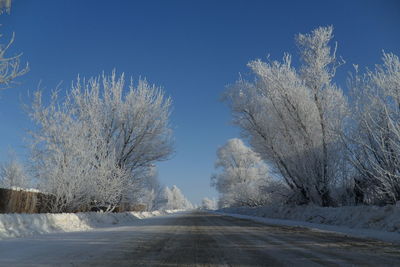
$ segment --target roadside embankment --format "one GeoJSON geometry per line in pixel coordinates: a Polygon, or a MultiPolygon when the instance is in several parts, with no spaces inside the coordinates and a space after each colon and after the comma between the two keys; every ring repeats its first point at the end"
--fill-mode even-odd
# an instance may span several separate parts
{"type": "Polygon", "coordinates": [[[347,234],[355,236],[372,238],[399,243],[400,243],[400,204],[395,205],[389,205],[381,207],[377,206],[354,206],[332,207],[302,206],[289,206],[283,205],[258,207],[252,208],[248,207],[230,208],[224,208],[216,212],[218,212],[241,218],[252,219],[265,223],[292,226],[298,226],[347,234]]]}
{"type": "Polygon", "coordinates": [[[97,212],[78,213],[40,214],[0,214],[0,239],[16,237],[21,237],[47,233],[66,232],[82,231],[89,230],[100,227],[128,224],[137,220],[151,217],[165,215],[177,212],[180,210],[167,210],[165,211],[139,212],[107,213],[97,212]]]}

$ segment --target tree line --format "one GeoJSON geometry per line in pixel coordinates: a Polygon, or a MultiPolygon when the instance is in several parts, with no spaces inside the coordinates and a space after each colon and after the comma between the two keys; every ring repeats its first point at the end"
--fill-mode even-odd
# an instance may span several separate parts
{"type": "MultiPolygon", "coordinates": [[[[13,154],[9,156],[9,160],[0,164],[0,186],[6,188],[24,188],[37,187],[40,191],[52,196],[49,209],[53,212],[69,212],[101,209],[110,212],[123,203],[136,203],[145,204],[147,210],[158,209],[186,209],[192,207],[191,203],[187,200],[178,187],[162,187],[158,181],[155,163],[168,159],[173,152],[172,132],[169,122],[172,104],[171,98],[166,96],[162,89],[141,78],[135,85],[132,78],[127,85],[123,74],[119,75],[114,71],[109,75],[104,73],[98,76],[87,79],[78,77],[69,90],[62,92],[56,88],[47,102],[41,90],[36,91],[31,103],[27,108],[28,114],[35,126],[29,132],[29,166],[22,165],[13,154]]],[[[16,79],[29,71],[28,64],[22,67],[20,63],[21,54],[6,56],[7,51],[14,41],[14,33],[11,40],[4,45],[0,45],[0,89],[6,89],[14,84],[16,79]]],[[[7,1],[0,8],[1,12],[10,10],[11,1],[7,1]]]]}
{"type": "MultiPolygon", "coordinates": [[[[233,123],[239,127],[249,146],[239,139],[231,139],[217,151],[216,168],[220,170],[211,177],[211,182],[220,194],[219,206],[255,206],[278,202],[327,206],[367,204],[393,204],[400,200],[400,60],[395,54],[383,52],[382,63],[362,72],[355,64],[353,73],[348,77],[347,95],[334,81],[337,69],[345,62],[337,56],[337,44],[331,45],[334,27],[320,27],[307,34],[297,34],[296,39],[301,65],[294,67],[291,54],[285,53],[282,60],[255,60],[248,63],[253,77],[249,79],[241,78],[226,90],[223,99],[232,112],[233,123]]],[[[55,200],[51,207],[54,212],[99,208],[110,211],[122,203],[146,203],[149,209],[163,206],[167,208],[192,207],[177,187],[162,188],[157,179],[156,162],[168,159],[173,152],[172,130],[169,123],[172,101],[162,89],[141,79],[135,84],[132,79],[126,84],[124,74],[118,75],[114,72],[87,79],[79,77],[63,95],[57,90],[53,91],[50,101],[46,102],[41,91],[35,91],[28,113],[35,126],[29,133],[30,164],[27,168],[14,159],[0,165],[0,181],[4,187],[20,186],[27,187],[33,184],[42,191],[53,195],[55,200]]],[[[20,67],[20,56],[6,57],[7,50],[14,41],[14,35],[6,45],[0,46],[0,89],[11,86],[15,79],[28,71],[28,65],[20,67]]],[[[203,207],[215,207],[213,200],[203,199],[203,207]]]]}
{"type": "Polygon", "coordinates": [[[348,79],[348,95],[344,94],[342,89],[334,81],[337,68],[345,62],[336,56],[337,44],[330,45],[333,35],[333,27],[318,27],[309,34],[297,34],[296,39],[301,65],[295,68],[292,63],[292,56],[286,52],[281,61],[267,59],[267,61],[255,60],[248,63],[253,79],[241,78],[227,89],[223,98],[231,110],[234,124],[242,130],[243,137],[248,141],[250,148],[237,139],[230,140],[227,144],[218,150],[216,166],[221,171],[212,177],[212,184],[221,193],[220,206],[265,204],[275,200],[280,202],[326,206],[366,204],[393,204],[400,200],[400,62],[398,56],[383,51],[382,62],[373,69],[362,72],[354,64],[354,70],[348,79]],[[265,163],[270,167],[266,173],[265,163]],[[254,187],[255,182],[262,184],[254,187]]]}
{"type": "Polygon", "coordinates": [[[110,75],[103,75],[86,80],[78,78],[62,98],[57,90],[52,92],[50,103],[44,103],[41,91],[36,91],[28,112],[35,126],[29,133],[30,154],[29,175],[26,167],[13,158],[0,166],[0,185],[7,188],[36,186],[40,191],[53,195],[50,210],[54,212],[69,212],[101,209],[110,212],[123,203],[136,203],[145,204],[147,209],[186,209],[192,206],[182,193],[178,187],[161,187],[157,177],[157,172],[154,163],[167,159],[173,152],[172,131],[169,125],[169,119],[172,102],[159,87],[150,84],[145,80],[139,80],[136,86],[132,82],[126,87],[124,75],[117,76],[114,70],[110,75]]]}

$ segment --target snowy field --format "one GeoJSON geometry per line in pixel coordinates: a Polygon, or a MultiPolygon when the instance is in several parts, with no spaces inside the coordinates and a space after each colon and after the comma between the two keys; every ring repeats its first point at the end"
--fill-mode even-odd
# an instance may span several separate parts
{"type": "Polygon", "coordinates": [[[253,208],[246,207],[238,208],[225,208],[216,212],[239,218],[251,219],[260,222],[271,224],[306,227],[311,229],[335,232],[353,236],[377,239],[396,243],[400,243],[400,205],[389,205],[384,207],[370,206],[351,206],[331,208],[332,207],[301,206],[291,207],[290,206],[269,206],[253,208]]]}
{"type": "Polygon", "coordinates": [[[164,211],[140,212],[108,213],[93,212],[83,213],[71,213],[49,214],[0,214],[0,239],[31,236],[39,234],[67,232],[84,231],[90,230],[101,227],[120,225],[126,225],[141,219],[164,215],[178,212],[181,210],[166,210],[164,211]]]}

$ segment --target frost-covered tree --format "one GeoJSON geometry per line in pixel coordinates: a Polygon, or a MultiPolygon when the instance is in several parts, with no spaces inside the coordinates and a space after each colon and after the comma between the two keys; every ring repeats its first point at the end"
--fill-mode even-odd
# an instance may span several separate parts
{"type": "Polygon", "coordinates": [[[215,167],[222,170],[218,173],[211,176],[211,183],[221,195],[220,203],[224,206],[254,206],[266,204],[270,196],[264,192],[272,180],[269,174],[268,167],[258,154],[253,151],[243,143],[240,139],[235,138],[229,140],[224,146],[218,149],[215,167]]]}
{"type": "Polygon", "coordinates": [[[64,104],[59,107],[56,102],[57,97],[53,94],[53,102],[47,107],[42,106],[40,100],[40,93],[37,93],[31,115],[35,119],[39,126],[37,130],[32,132],[32,145],[31,154],[33,171],[38,181],[40,189],[45,192],[50,193],[55,197],[54,203],[50,203],[52,211],[56,212],[88,209],[92,206],[108,206],[111,210],[119,201],[125,186],[129,186],[127,182],[128,174],[115,163],[115,152],[109,153],[106,144],[93,128],[81,121],[77,121],[74,117],[74,111],[64,104]]]}
{"type": "Polygon", "coordinates": [[[139,198],[135,202],[145,205],[147,211],[151,211],[157,208],[157,202],[161,193],[162,193],[162,189],[158,177],[157,168],[154,166],[149,168],[147,174],[143,176],[138,187],[139,189],[137,194],[139,198]]]}
{"type": "Polygon", "coordinates": [[[354,98],[352,128],[347,132],[346,139],[348,142],[348,147],[352,153],[351,161],[358,172],[358,176],[355,180],[355,190],[361,198],[360,200],[367,203],[376,202],[380,204],[394,203],[400,200],[400,61],[397,55],[389,53],[383,53],[383,64],[375,66],[375,70],[368,70],[364,75],[357,74],[352,77],[350,84],[354,98]]]}
{"type": "Polygon", "coordinates": [[[109,76],[104,75],[86,80],[79,79],[67,93],[65,100],[60,99],[57,92],[53,93],[51,103],[47,105],[42,104],[42,92],[36,92],[30,115],[38,127],[32,134],[32,156],[33,168],[38,179],[44,190],[55,195],[57,200],[53,208],[58,211],[70,211],[80,208],[83,204],[94,203],[106,206],[110,209],[122,201],[136,199],[142,180],[156,161],[165,160],[172,152],[171,132],[168,121],[170,112],[171,100],[165,97],[161,89],[150,85],[144,80],[140,80],[136,88],[131,80],[129,87],[125,92],[124,75],[118,77],[114,72],[109,76]]]}
{"type": "Polygon", "coordinates": [[[171,187],[173,188],[165,187],[164,188],[161,193],[158,200],[157,209],[162,210],[169,210],[182,209],[186,210],[194,208],[193,207],[193,206],[189,200],[185,197],[179,188],[175,185],[171,187]]]}
{"type": "MultiPolygon", "coordinates": [[[[5,44],[0,44],[0,90],[9,87],[17,77],[21,76],[28,72],[29,68],[27,63],[25,67],[21,68],[20,63],[20,58],[23,54],[18,54],[14,56],[6,56],[7,51],[13,43],[15,38],[14,32],[9,42],[5,44]]],[[[9,10],[11,5],[11,1],[0,1],[0,14],[5,10],[9,10]]],[[[2,37],[1,33],[0,37],[2,37]]]]}
{"type": "Polygon", "coordinates": [[[23,165],[19,162],[13,157],[8,161],[1,164],[0,165],[0,187],[5,188],[9,188],[17,187],[21,188],[26,189],[31,187],[31,182],[29,178],[23,165]]]}
{"type": "Polygon", "coordinates": [[[202,199],[202,201],[201,208],[207,210],[215,210],[218,208],[217,201],[215,199],[211,199],[206,197],[202,199]]]}
{"type": "MultiPolygon", "coordinates": [[[[19,54],[12,56],[7,56],[6,53],[13,43],[15,39],[15,34],[13,33],[11,38],[8,42],[4,44],[0,44],[0,90],[7,88],[13,83],[16,78],[23,75],[28,72],[29,68],[28,63],[22,68],[20,65],[20,59],[23,54],[19,54]]],[[[4,11],[9,13],[11,6],[11,0],[0,0],[0,16],[4,11]]],[[[0,34],[0,38],[4,35],[0,34]]]]}
{"type": "Polygon", "coordinates": [[[9,13],[11,8],[11,2],[13,1],[9,0],[0,0],[0,14],[5,13],[3,12],[9,13]]]}
{"type": "Polygon", "coordinates": [[[336,47],[332,50],[329,43],[332,38],[332,27],[321,27],[314,30],[309,34],[299,34],[296,39],[300,52],[302,64],[298,71],[292,66],[290,54],[285,54],[282,62],[276,61],[263,62],[259,60],[251,61],[248,65],[256,77],[253,81],[239,80],[227,91],[225,99],[231,109],[234,116],[234,123],[242,129],[245,136],[249,138],[252,148],[267,161],[272,163],[273,169],[277,171],[294,194],[295,200],[299,203],[313,203],[325,206],[334,205],[331,192],[332,186],[340,178],[340,172],[344,159],[339,134],[343,129],[343,123],[347,113],[347,101],[342,92],[332,81],[337,67],[341,64],[336,58],[336,47]]]}
{"type": "Polygon", "coordinates": [[[0,45],[0,90],[7,88],[11,85],[16,78],[25,74],[29,70],[28,65],[22,68],[20,66],[20,58],[22,54],[19,54],[15,56],[9,57],[5,55],[7,51],[10,47],[14,41],[15,35],[14,33],[11,39],[6,45],[0,45]]]}

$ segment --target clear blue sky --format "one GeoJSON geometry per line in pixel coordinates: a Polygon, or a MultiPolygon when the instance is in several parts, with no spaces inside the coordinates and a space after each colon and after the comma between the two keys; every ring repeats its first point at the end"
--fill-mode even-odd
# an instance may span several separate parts
{"type": "Polygon", "coordinates": [[[214,197],[216,193],[209,185],[217,148],[225,143],[227,139],[239,136],[239,130],[230,125],[230,112],[219,99],[227,84],[234,83],[239,73],[247,74],[246,62],[253,59],[264,58],[269,53],[273,59],[280,59],[284,52],[297,53],[293,38],[296,33],[305,33],[319,26],[334,25],[335,40],[339,43],[338,52],[348,63],[338,71],[338,83],[343,85],[351,64],[356,63],[363,67],[379,63],[382,50],[400,55],[400,1],[233,1],[159,1],[47,0],[14,0],[10,15],[0,15],[2,44],[15,32],[17,37],[10,53],[24,52],[23,60],[29,60],[31,71],[19,80],[19,85],[0,93],[0,160],[5,160],[8,149],[13,148],[22,159],[26,153],[24,137],[32,126],[22,108],[22,102],[29,103],[28,91],[34,91],[41,80],[41,86],[47,94],[62,80],[62,88],[67,89],[78,74],[86,77],[96,75],[104,71],[109,72],[114,68],[136,78],[141,76],[162,87],[174,99],[174,111],[171,117],[176,139],[176,152],[172,159],[159,165],[160,180],[167,185],[177,184],[192,202],[199,203],[203,196],[214,197]]]}

